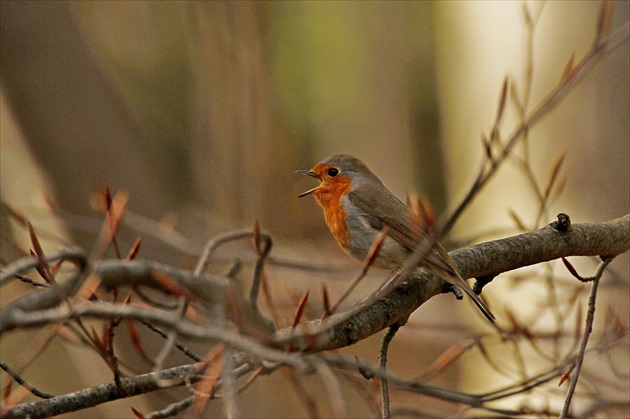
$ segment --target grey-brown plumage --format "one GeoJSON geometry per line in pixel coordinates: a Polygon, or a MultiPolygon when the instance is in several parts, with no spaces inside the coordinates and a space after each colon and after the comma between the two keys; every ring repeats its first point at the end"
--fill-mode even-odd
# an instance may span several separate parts
{"type": "MultiPolygon", "coordinates": [[[[371,172],[359,159],[349,155],[337,154],[324,159],[310,171],[297,171],[316,178],[321,182],[319,186],[299,195],[313,194],[324,210],[326,222],[334,237],[345,251],[363,262],[375,240],[382,230],[387,227],[387,233],[374,266],[386,269],[399,269],[423,238],[422,224],[416,215],[399,199],[385,187],[378,177],[371,172]]],[[[486,305],[462,278],[452,260],[440,243],[436,242],[420,266],[439,276],[446,281],[460,288],[469,295],[482,312],[489,320],[494,321],[494,317],[486,305]]]]}

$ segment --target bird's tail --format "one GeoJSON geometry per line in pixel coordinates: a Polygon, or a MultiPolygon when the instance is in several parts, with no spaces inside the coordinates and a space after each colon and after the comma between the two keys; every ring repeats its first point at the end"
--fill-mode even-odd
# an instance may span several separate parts
{"type": "Polygon", "coordinates": [[[484,302],[472,289],[459,273],[452,259],[441,245],[440,243],[435,243],[435,248],[438,252],[428,255],[424,264],[429,271],[445,280],[447,282],[460,288],[470,297],[487,319],[494,323],[495,317],[484,302]]]}

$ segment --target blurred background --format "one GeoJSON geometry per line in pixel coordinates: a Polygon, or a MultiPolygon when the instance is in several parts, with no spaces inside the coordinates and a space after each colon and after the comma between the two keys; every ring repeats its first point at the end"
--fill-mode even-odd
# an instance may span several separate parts
{"type": "MultiPolygon", "coordinates": [[[[590,49],[595,33],[599,2],[336,2],[18,2],[0,2],[1,200],[30,220],[44,241],[44,250],[50,253],[72,243],[90,251],[103,218],[94,208],[94,194],[109,188],[129,192],[129,225],[120,233],[121,247],[127,249],[139,235],[145,237],[140,256],[187,267],[204,242],[218,233],[259,223],[275,237],[275,258],[341,268],[339,273],[316,274],[270,265],[268,275],[277,304],[286,309],[286,323],[299,296],[310,288],[315,319],[321,283],[326,282],[337,296],[361,266],[342,253],[329,235],[319,208],[311,198],[297,199],[299,193],[314,186],[313,181],[294,174],[296,169],[308,169],[332,153],[356,154],[402,199],[411,190],[429,198],[439,214],[451,210],[471,185],[483,156],[481,133],[490,134],[504,77],[511,77],[521,98],[529,91],[530,110],[557,84],[571,55],[578,60],[590,49]],[[528,34],[524,9],[536,18],[533,47],[531,88],[527,90],[528,34]],[[164,225],[175,226],[182,239],[166,245],[161,239],[164,225]]],[[[534,228],[554,220],[558,211],[570,214],[574,222],[599,222],[622,216],[630,210],[629,127],[630,101],[628,43],[606,56],[563,102],[530,131],[527,145],[516,152],[527,156],[535,180],[545,186],[556,157],[567,152],[562,174],[567,185],[536,226],[539,205],[530,182],[516,159],[505,166],[461,218],[450,239],[464,243],[517,233],[510,209],[534,228]]],[[[423,306],[393,343],[390,368],[416,376],[449,346],[477,330],[465,320],[472,306],[441,295],[423,306]],[[464,325],[445,333],[443,325],[464,325]],[[464,316],[443,323],[453,312],[464,316]]],[[[39,386],[63,392],[110,379],[105,368],[98,373],[73,360],[83,351],[60,344],[53,347],[62,361],[48,365],[34,375],[39,386]]],[[[292,384],[278,374],[263,379],[243,396],[243,413],[273,416],[304,416],[303,408],[275,398],[292,384]]],[[[510,293],[519,293],[518,301],[532,301],[541,291],[534,286],[516,290],[506,281],[483,292],[500,319],[503,307],[528,312],[528,307],[517,307],[510,293]]],[[[2,264],[12,261],[30,247],[22,227],[11,222],[2,208],[2,264]]],[[[500,381],[475,381],[487,372],[462,366],[437,379],[437,383],[478,391],[494,388],[500,381]]],[[[344,351],[376,363],[378,336],[344,351]]],[[[129,416],[129,401],[120,401],[86,413],[96,416],[129,416]]],[[[3,361],[12,359],[29,338],[26,334],[2,342],[3,361]]],[[[615,2],[614,29],[629,20],[628,2],[615,2]]],[[[619,297],[612,288],[609,302],[628,317],[627,295],[619,297]]],[[[518,125],[518,114],[511,110],[506,117],[504,138],[518,125]]],[[[367,407],[349,392],[348,399],[356,415],[368,414],[367,407]]],[[[365,295],[385,274],[377,272],[354,295],[365,295]]],[[[612,264],[627,278],[628,255],[612,264]]],[[[148,411],[164,404],[133,400],[133,405],[148,411]]],[[[577,266],[592,272],[594,261],[576,261],[577,266]]],[[[437,411],[456,413],[455,407],[436,404],[437,411]]],[[[252,249],[245,244],[233,252],[245,254],[252,249]]],[[[14,297],[3,288],[2,304],[14,297]]],[[[407,402],[404,394],[394,401],[407,402]]]]}

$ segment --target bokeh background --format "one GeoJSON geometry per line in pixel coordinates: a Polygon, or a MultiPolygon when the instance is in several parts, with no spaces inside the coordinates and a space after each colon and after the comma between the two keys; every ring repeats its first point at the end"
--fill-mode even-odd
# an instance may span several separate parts
{"type": "MultiPolygon", "coordinates": [[[[360,266],[340,252],[326,229],[319,209],[311,199],[296,199],[297,194],[315,185],[293,171],[309,168],[328,155],[341,152],[358,155],[400,198],[414,190],[429,198],[439,214],[449,211],[470,186],[483,156],[480,135],[491,130],[504,77],[509,76],[523,90],[527,72],[527,35],[522,2],[0,2],[1,136],[1,199],[29,218],[45,240],[44,251],[51,252],[72,243],[90,250],[102,219],[94,209],[93,194],[108,186],[114,191],[128,191],[132,226],[121,233],[122,247],[145,235],[141,256],[184,266],[208,237],[234,228],[252,226],[256,220],[275,237],[274,257],[341,268],[340,274],[298,272],[273,265],[267,271],[278,303],[290,315],[292,305],[307,288],[316,296],[323,281],[338,293],[360,266]],[[184,240],[174,247],[155,238],[158,221],[175,223],[184,240]]],[[[551,222],[559,211],[570,213],[574,222],[606,221],[630,211],[629,59],[627,42],[604,59],[561,104],[530,131],[528,152],[534,177],[544,186],[556,157],[565,151],[566,187],[541,222],[551,222]]],[[[592,45],[600,2],[525,3],[533,16],[540,16],[535,29],[530,107],[538,103],[558,81],[570,56],[581,58],[592,45]]],[[[466,324],[471,307],[443,295],[427,303],[395,340],[390,357],[392,369],[416,376],[441,352],[471,332],[466,324]],[[465,325],[445,333],[447,325],[465,325]]],[[[529,182],[517,164],[507,164],[460,220],[451,239],[490,238],[515,232],[509,209],[532,223],[539,209],[529,182]]],[[[82,351],[59,343],[51,348],[60,358],[34,369],[38,385],[62,392],[108,380],[107,370],[80,362],[82,351]]],[[[263,379],[243,397],[244,414],[297,417],[305,414],[299,403],[285,403],[291,383],[277,376],[263,379]]],[[[23,230],[2,214],[2,263],[13,260],[28,244],[23,230]],[[13,236],[24,248],[12,246],[13,236]]],[[[498,384],[474,381],[481,373],[470,363],[443,376],[437,382],[476,391],[498,384]]],[[[525,289],[517,300],[500,284],[489,287],[487,297],[497,313],[504,307],[527,311],[516,303],[537,297],[536,287],[525,289]]],[[[129,400],[84,412],[94,416],[130,416],[129,400]]],[[[30,336],[0,341],[3,360],[16,356],[30,336]]],[[[377,337],[345,351],[376,361],[377,337]]],[[[613,29],[629,20],[628,2],[616,2],[613,29]]],[[[627,294],[615,297],[612,289],[608,300],[628,316],[627,294]]],[[[515,111],[507,113],[505,136],[519,123],[515,111]]],[[[355,295],[365,294],[383,275],[376,273],[355,295]]],[[[149,410],[159,405],[148,399],[132,403],[149,410]]],[[[614,264],[627,278],[628,257],[614,264]]],[[[356,401],[356,415],[367,414],[365,406],[356,401]]],[[[593,261],[577,262],[577,266],[593,269],[593,261]]],[[[14,297],[4,289],[2,304],[14,297]]],[[[358,396],[347,394],[350,405],[358,396]]]]}

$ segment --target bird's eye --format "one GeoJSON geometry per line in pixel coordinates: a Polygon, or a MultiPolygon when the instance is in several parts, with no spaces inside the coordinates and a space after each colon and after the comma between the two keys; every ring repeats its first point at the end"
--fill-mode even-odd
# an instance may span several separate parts
{"type": "Polygon", "coordinates": [[[331,177],[334,177],[338,175],[339,174],[339,170],[338,169],[333,167],[334,168],[330,168],[327,170],[327,174],[331,177]]]}

